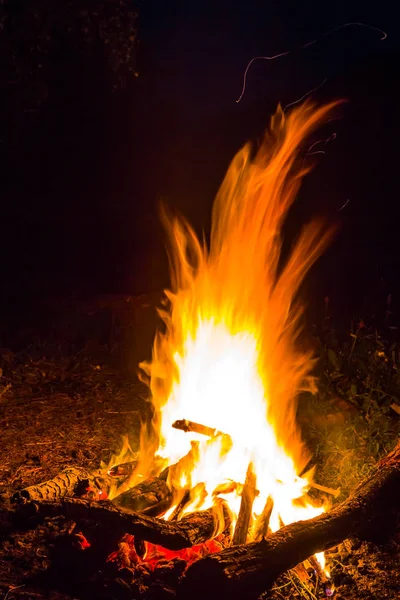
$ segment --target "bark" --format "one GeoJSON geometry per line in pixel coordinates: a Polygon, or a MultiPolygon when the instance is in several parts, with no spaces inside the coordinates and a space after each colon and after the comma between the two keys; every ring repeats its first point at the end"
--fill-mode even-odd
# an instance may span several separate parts
{"type": "Polygon", "coordinates": [[[297,522],[287,526],[258,543],[236,546],[200,560],[189,568],[181,585],[178,589],[178,598],[182,600],[185,598],[215,600],[225,598],[232,600],[257,598],[261,593],[270,587],[279,575],[315,554],[339,543],[349,537],[355,536],[364,540],[382,541],[400,525],[400,509],[398,503],[400,491],[400,442],[394,451],[377,465],[370,477],[360,484],[348,500],[336,506],[327,513],[310,520],[297,522]]]}
{"type": "Polygon", "coordinates": [[[80,467],[68,467],[51,480],[19,490],[12,496],[12,501],[18,503],[24,503],[30,501],[40,501],[44,500],[51,501],[55,501],[66,496],[71,497],[76,495],[80,496],[86,493],[88,489],[92,490],[93,494],[99,498],[101,494],[107,495],[110,485],[110,479],[106,473],[101,471],[92,472],[80,467]]]}
{"type": "Polygon", "coordinates": [[[20,506],[16,513],[16,523],[23,521],[30,517],[43,518],[47,517],[64,516],[78,522],[89,521],[95,522],[97,526],[107,537],[107,532],[111,531],[114,537],[122,536],[127,533],[135,536],[139,539],[144,540],[171,550],[179,550],[200,544],[214,537],[224,529],[229,519],[228,513],[222,501],[218,502],[212,508],[187,515],[177,522],[170,522],[129,511],[117,507],[110,501],[95,502],[82,499],[66,498],[55,502],[43,501],[33,502],[20,506]]]}

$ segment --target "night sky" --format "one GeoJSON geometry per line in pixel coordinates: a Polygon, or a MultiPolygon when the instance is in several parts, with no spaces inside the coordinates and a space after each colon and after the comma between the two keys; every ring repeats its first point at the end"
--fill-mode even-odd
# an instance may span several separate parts
{"type": "Polygon", "coordinates": [[[26,160],[6,176],[2,253],[6,257],[4,294],[11,299],[17,289],[26,295],[69,294],[76,290],[138,294],[158,290],[168,282],[163,233],[158,221],[158,203],[162,197],[186,215],[199,232],[208,230],[212,199],[234,153],[247,139],[259,139],[278,103],[287,105],[327,80],[312,96],[321,102],[343,97],[348,99],[337,120],[326,125],[319,137],[336,134],[304,185],[284,236],[291,242],[302,222],[314,213],[321,213],[340,225],[336,241],[313,273],[310,288],[314,298],[329,295],[339,307],[359,305],[379,288],[384,293],[397,291],[398,256],[398,159],[399,119],[395,92],[399,74],[400,42],[395,19],[388,2],[370,8],[361,2],[322,3],[253,1],[239,2],[216,1],[188,2],[144,0],[140,5],[138,65],[139,77],[125,92],[106,96],[72,70],[54,77],[51,97],[38,125],[37,133],[26,143],[26,160]],[[277,54],[292,49],[292,54],[270,61],[258,60],[249,71],[246,92],[240,103],[235,102],[241,91],[245,66],[253,56],[277,54]],[[382,42],[379,30],[352,25],[324,35],[338,26],[354,21],[384,30],[389,36],[382,42]],[[315,45],[299,48],[315,38],[315,45]]]}

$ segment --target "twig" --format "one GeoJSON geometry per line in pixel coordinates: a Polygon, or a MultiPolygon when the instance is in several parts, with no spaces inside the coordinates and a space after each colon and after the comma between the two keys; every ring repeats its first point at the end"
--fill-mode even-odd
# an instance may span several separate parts
{"type": "Polygon", "coordinates": [[[308,484],[309,486],[310,487],[334,496],[335,498],[339,496],[341,492],[340,488],[335,489],[328,487],[312,482],[308,484]]]}

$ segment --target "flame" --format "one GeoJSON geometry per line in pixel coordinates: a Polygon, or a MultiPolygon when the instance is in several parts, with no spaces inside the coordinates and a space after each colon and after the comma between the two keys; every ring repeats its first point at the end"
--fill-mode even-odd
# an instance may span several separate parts
{"type": "Polygon", "coordinates": [[[257,495],[253,507],[252,537],[268,497],[274,501],[269,527],[274,531],[285,524],[315,516],[324,510],[324,506],[316,506],[307,495],[311,475],[298,477],[310,459],[296,422],[297,398],[299,391],[312,388],[312,355],[297,345],[303,308],[297,297],[299,287],[308,271],[330,240],[333,231],[315,220],[304,227],[285,264],[281,265],[282,226],[304,176],[308,171],[297,158],[305,138],[325,119],[337,102],[318,108],[308,102],[285,114],[280,107],[272,118],[270,127],[257,151],[247,145],[234,157],[214,202],[210,245],[201,242],[184,218],[171,215],[164,207],[162,216],[169,235],[172,291],[166,292],[166,304],[161,312],[166,328],[155,337],[152,362],[141,364],[142,374],[150,386],[155,413],[151,429],[143,432],[141,454],[145,460],[135,475],[149,469],[154,452],[167,465],[177,465],[170,469],[170,482],[177,491],[176,504],[186,490],[200,489],[202,493],[191,495],[186,512],[212,506],[217,491],[225,485],[227,492],[223,496],[235,517],[238,513],[241,493],[250,464],[256,480],[257,495]],[[227,434],[212,437],[179,431],[171,426],[178,419],[191,420],[227,434]]]}

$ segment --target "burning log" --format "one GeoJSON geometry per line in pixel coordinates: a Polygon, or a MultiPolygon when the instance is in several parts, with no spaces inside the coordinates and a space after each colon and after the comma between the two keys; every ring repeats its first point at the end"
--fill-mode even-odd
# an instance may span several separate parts
{"type": "MultiPolygon", "coordinates": [[[[188,465],[192,465],[194,460],[198,453],[198,442],[192,442],[192,449],[174,465],[170,465],[163,469],[159,475],[155,476],[151,476],[142,482],[130,488],[126,489],[126,484],[123,492],[114,497],[113,501],[116,505],[129,510],[142,513],[151,516],[157,516],[163,513],[170,508],[174,494],[174,482],[177,472],[179,477],[179,472],[188,468],[188,465]]],[[[177,518],[184,507],[193,498],[194,489],[192,492],[181,499],[182,504],[179,508],[177,518]]],[[[155,461],[152,470],[158,472],[164,460],[160,458],[159,462],[155,461]]]]}
{"type": "Polygon", "coordinates": [[[108,472],[109,476],[114,478],[125,477],[129,477],[134,471],[138,464],[138,460],[133,460],[127,462],[118,464],[111,467],[108,472]]]}
{"type": "Polygon", "coordinates": [[[400,491],[400,442],[394,451],[379,463],[370,477],[360,484],[349,499],[335,507],[327,513],[306,521],[302,521],[286,526],[262,541],[228,548],[217,554],[201,559],[190,567],[178,591],[178,598],[189,598],[198,599],[206,597],[211,600],[228,597],[232,599],[247,598],[256,598],[264,591],[269,588],[279,575],[315,554],[341,542],[346,538],[354,536],[366,540],[384,541],[400,522],[400,511],[398,505],[398,499],[400,491]]]}
{"type": "Polygon", "coordinates": [[[267,499],[264,509],[257,521],[256,526],[255,534],[254,538],[256,542],[263,540],[267,536],[268,532],[269,524],[274,504],[273,499],[269,496],[267,499]]]}
{"type": "Polygon", "coordinates": [[[198,483],[193,489],[185,491],[181,499],[175,508],[169,520],[171,521],[175,521],[179,520],[182,513],[186,506],[190,503],[197,499],[204,499],[207,493],[205,487],[204,483],[198,483]]]}
{"type": "Polygon", "coordinates": [[[247,471],[246,478],[243,488],[241,499],[241,503],[237,520],[232,541],[232,545],[244,544],[246,541],[251,518],[254,500],[257,494],[256,485],[256,477],[253,471],[252,464],[250,463],[247,471]]]}
{"type": "Polygon", "coordinates": [[[178,503],[173,512],[169,520],[172,521],[177,521],[186,505],[189,503],[190,499],[190,490],[186,490],[183,495],[181,499],[178,503]]]}
{"type": "Polygon", "coordinates": [[[172,497],[172,493],[165,480],[159,477],[151,477],[120,494],[113,499],[114,504],[122,508],[137,512],[144,512],[151,516],[156,516],[168,509],[171,504],[172,497]]]}
{"type": "Polygon", "coordinates": [[[80,496],[90,493],[97,499],[107,496],[107,493],[110,488],[110,478],[101,470],[92,473],[81,467],[68,467],[52,479],[37,485],[33,485],[18,491],[12,496],[12,501],[18,503],[24,503],[30,501],[56,501],[63,497],[80,496]]]}
{"type": "Polygon", "coordinates": [[[214,506],[209,509],[189,514],[177,522],[171,522],[125,510],[116,506],[110,501],[95,502],[84,499],[64,498],[56,502],[46,501],[36,501],[20,506],[16,513],[16,519],[23,519],[36,516],[40,518],[62,516],[78,521],[82,520],[95,522],[103,528],[113,531],[113,536],[121,536],[126,533],[136,536],[138,540],[144,540],[171,550],[179,550],[200,544],[212,538],[225,529],[229,521],[229,514],[223,501],[216,502],[214,506]]]}

